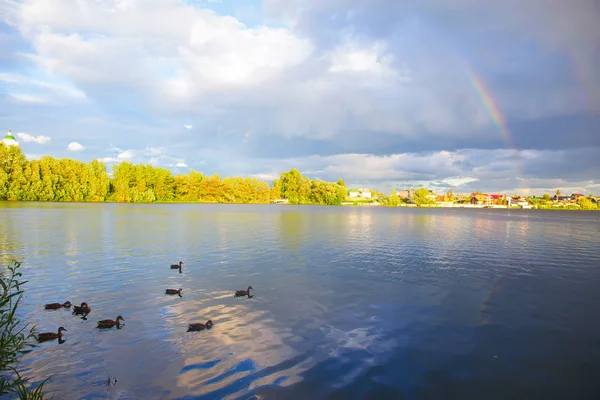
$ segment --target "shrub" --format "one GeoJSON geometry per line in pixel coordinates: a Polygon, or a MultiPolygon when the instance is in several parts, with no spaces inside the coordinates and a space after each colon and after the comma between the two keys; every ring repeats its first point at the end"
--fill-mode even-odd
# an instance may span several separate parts
{"type": "Polygon", "coordinates": [[[33,390],[27,387],[28,379],[21,376],[17,371],[17,367],[23,355],[27,354],[37,344],[36,328],[21,323],[17,316],[17,310],[23,294],[22,286],[27,282],[19,280],[23,275],[19,272],[20,262],[13,261],[6,274],[0,271],[1,296],[0,301],[0,396],[7,394],[14,393],[21,399],[43,399],[43,388],[45,381],[33,390]]]}

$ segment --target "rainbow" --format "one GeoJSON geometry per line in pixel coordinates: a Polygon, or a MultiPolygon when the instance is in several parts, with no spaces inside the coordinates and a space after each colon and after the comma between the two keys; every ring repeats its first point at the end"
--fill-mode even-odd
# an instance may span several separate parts
{"type": "Polygon", "coordinates": [[[517,161],[515,164],[516,171],[515,169],[516,176],[522,191],[528,194],[530,190],[527,186],[526,179],[523,177],[519,167],[519,163],[520,155],[513,138],[508,128],[504,117],[497,103],[492,96],[491,92],[487,89],[482,80],[472,69],[467,63],[464,69],[466,69],[469,82],[474,91],[477,95],[481,103],[486,110],[494,126],[501,136],[504,141],[510,149],[514,151],[517,161]]]}
{"type": "Polygon", "coordinates": [[[480,101],[485,108],[498,132],[500,133],[504,140],[510,148],[515,149],[516,147],[501,111],[497,104],[494,100],[490,91],[485,86],[482,81],[474,72],[470,67],[467,67],[467,74],[471,85],[475,92],[478,96],[480,101]]]}
{"type": "MultiPolygon", "coordinates": [[[[526,180],[520,172],[520,155],[503,115],[497,103],[494,99],[490,91],[486,87],[480,77],[476,75],[467,63],[466,69],[469,82],[488,114],[494,126],[510,149],[514,151],[518,161],[514,164],[518,182],[520,183],[521,190],[528,193],[529,189],[526,185],[526,180]]],[[[478,317],[478,325],[487,325],[492,323],[491,316],[489,312],[493,296],[497,293],[503,291],[506,284],[506,279],[500,278],[494,280],[491,288],[484,298],[479,310],[478,317]]]]}

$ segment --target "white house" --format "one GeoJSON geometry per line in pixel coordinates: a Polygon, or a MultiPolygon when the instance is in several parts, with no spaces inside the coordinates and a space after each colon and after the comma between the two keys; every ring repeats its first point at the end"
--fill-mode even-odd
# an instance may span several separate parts
{"type": "Polygon", "coordinates": [[[353,198],[366,198],[370,199],[372,197],[370,189],[366,189],[362,188],[364,189],[352,189],[348,190],[348,197],[353,198]]]}
{"type": "Polygon", "coordinates": [[[364,189],[358,189],[360,193],[360,197],[363,198],[371,198],[371,191],[368,189],[362,188],[364,189]]]}
{"type": "Polygon", "coordinates": [[[429,195],[426,197],[432,201],[437,201],[437,195],[431,190],[429,190],[429,195]]]}

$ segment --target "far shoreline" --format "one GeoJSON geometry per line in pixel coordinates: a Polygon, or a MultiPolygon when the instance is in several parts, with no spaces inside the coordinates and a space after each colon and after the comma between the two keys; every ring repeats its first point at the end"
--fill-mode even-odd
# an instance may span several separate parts
{"type": "Polygon", "coordinates": [[[467,206],[457,205],[458,206],[414,205],[392,206],[379,204],[373,205],[368,203],[358,204],[326,205],[328,204],[300,204],[278,203],[249,203],[227,202],[195,201],[164,201],[142,202],[97,201],[60,201],[18,200],[0,200],[0,204],[8,203],[13,204],[30,204],[34,203],[49,204],[118,204],[141,205],[150,205],[155,204],[166,205],[170,204],[197,205],[248,205],[291,206],[335,207],[386,208],[413,209],[449,209],[482,210],[504,210],[543,211],[600,211],[600,209],[592,209],[553,207],[537,208],[539,207],[523,208],[518,206],[512,207],[491,207],[471,205],[467,206]]]}

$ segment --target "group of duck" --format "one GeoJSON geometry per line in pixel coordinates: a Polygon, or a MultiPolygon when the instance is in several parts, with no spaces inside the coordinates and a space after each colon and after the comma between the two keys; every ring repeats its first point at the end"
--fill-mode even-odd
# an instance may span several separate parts
{"type": "MultiPolygon", "coordinates": [[[[82,302],[80,306],[72,305],[70,301],[62,303],[53,303],[45,304],[45,309],[52,310],[63,308],[69,308],[73,307],[73,314],[78,315],[83,315],[84,321],[91,310],[90,306],[86,302],[82,302]]],[[[68,330],[61,326],[56,333],[52,332],[45,332],[38,335],[39,342],[41,342],[58,339],[60,344],[63,342],[62,337],[62,332],[68,330]]],[[[97,328],[102,329],[108,329],[116,326],[119,330],[121,327],[121,322],[126,320],[120,315],[114,320],[109,319],[97,321],[97,328]]],[[[205,329],[209,329],[214,325],[211,319],[204,323],[192,323],[188,324],[187,332],[196,331],[201,331],[205,329]]],[[[253,298],[249,291],[254,290],[251,285],[245,290],[236,290],[234,296],[237,297],[244,297],[253,298]]],[[[166,294],[171,295],[178,295],[181,297],[182,288],[177,289],[166,289],[166,294]]],[[[181,260],[178,264],[171,264],[170,269],[179,269],[179,273],[182,273],[182,268],[184,264],[181,260]]]]}

